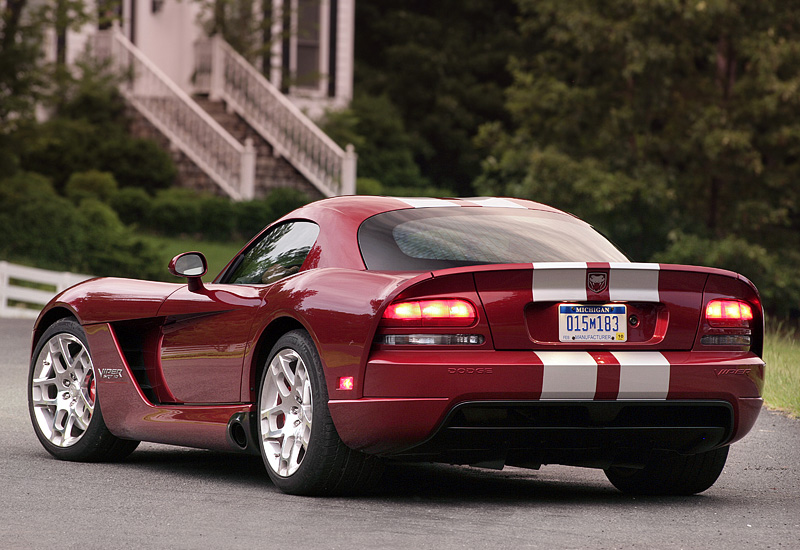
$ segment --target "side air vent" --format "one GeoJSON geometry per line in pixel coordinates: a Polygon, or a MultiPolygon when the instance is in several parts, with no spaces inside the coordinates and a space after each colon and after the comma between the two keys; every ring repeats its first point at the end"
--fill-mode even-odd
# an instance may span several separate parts
{"type": "Polygon", "coordinates": [[[148,377],[145,363],[144,346],[145,336],[147,332],[144,328],[137,324],[129,323],[115,323],[113,327],[125,359],[134,376],[137,383],[147,399],[152,403],[158,403],[158,399],[155,391],[148,377]]]}

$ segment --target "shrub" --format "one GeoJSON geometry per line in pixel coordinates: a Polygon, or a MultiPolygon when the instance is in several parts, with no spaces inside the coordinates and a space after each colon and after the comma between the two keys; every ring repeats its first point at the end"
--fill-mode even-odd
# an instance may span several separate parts
{"type": "Polygon", "coordinates": [[[152,199],[144,189],[136,187],[128,187],[120,189],[111,199],[110,204],[121,220],[126,224],[141,224],[149,214],[152,204],[152,199]]]}
{"type": "Polygon", "coordinates": [[[18,137],[29,145],[20,156],[20,167],[24,170],[41,174],[50,178],[56,190],[63,190],[69,176],[76,172],[81,172],[99,167],[97,155],[100,140],[98,139],[97,130],[93,125],[84,120],[73,120],[56,118],[27,130],[18,137]]]}
{"type": "Polygon", "coordinates": [[[12,260],[28,262],[43,268],[81,272],[104,276],[108,275],[149,278],[159,275],[150,266],[156,265],[154,250],[135,236],[119,219],[115,212],[107,205],[94,198],[86,198],[77,206],[67,199],[58,195],[46,178],[38,174],[20,172],[11,178],[0,181],[0,232],[4,237],[0,242],[0,254],[12,260]]]}
{"type": "Polygon", "coordinates": [[[204,225],[200,215],[200,204],[199,195],[192,190],[180,188],[170,188],[158,192],[152,202],[150,210],[146,218],[147,225],[152,229],[165,235],[191,234],[200,233],[204,225]]]}
{"type": "Polygon", "coordinates": [[[227,241],[231,239],[236,225],[234,217],[234,211],[231,200],[225,198],[213,196],[205,196],[200,198],[199,203],[199,212],[202,223],[201,229],[202,234],[207,240],[220,241],[227,241]]]}
{"type": "Polygon", "coordinates": [[[108,172],[102,172],[95,170],[91,170],[86,172],[77,172],[72,174],[67,181],[65,188],[65,195],[78,204],[83,198],[94,198],[107,203],[114,195],[117,191],[117,183],[112,174],[108,172]]]}
{"type": "Polygon", "coordinates": [[[349,109],[328,113],[322,127],[328,135],[343,147],[350,143],[354,145],[358,154],[358,172],[365,177],[377,179],[387,186],[425,187],[430,185],[429,179],[423,177],[415,160],[415,155],[423,146],[418,137],[407,132],[400,111],[387,95],[375,96],[361,94],[354,97],[349,109]]]}
{"type": "Polygon", "coordinates": [[[279,188],[272,191],[265,200],[271,211],[271,217],[269,223],[308,203],[310,199],[306,194],[298,190],[290,188],[279,188]]]}
{"type": "Polygon", "coordinates": [[[82,270],[91,273],[113,276],[144,278],[157,278],[160,274],[153,269],[157,262],[155,251],[143,241],[135,237],[131,230],[123,224],[111,207],[93,198],[82,200],[78,208],[78,223],[83,237],[82,248],[82,270]]]}
{"type": "Polygon", "coordinates": [[[149,140],[132,138],[126,135],[121,135],[102,144],[98,153],[98,166],[113,173],[121,187],[135,186],[143,188],[151,192],[167,188],[173,184],[176,176],[177,170],[169,154],[153,141],[149,140]]]}
{"type": "Polygon", "coordinates": [[[77,216],[76,207],[68,200],[57,195],[48,179],[41,175],[27,172],[19,172],[12,177],[0,182],[0,233],[3,237],[0,241],[0,253],[10,259],[21,258],[33,261],[42,268],[59,269],[68,269],[76,267],[80,261],[80,244],[83,239],[80,228],[74,223],[77,216]]]}
{"type": "Polygon", "coordinates": [[[239,236],[244,239],[249,239],[254,236],[259,232],[267,225],[274,220],[271,207],[267,201],[261,200],[246,201],[233,204],[233,208],[235,221],[235,229],[239,236]]]}

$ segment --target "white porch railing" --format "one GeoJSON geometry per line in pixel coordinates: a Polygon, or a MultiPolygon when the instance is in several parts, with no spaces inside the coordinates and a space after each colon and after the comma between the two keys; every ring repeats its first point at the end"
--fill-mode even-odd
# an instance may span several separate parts
{"type": "Polygon", "coordinates": [[[254,195],[255,163],[255,150],[249,138],[243,146],[234,138],[133,45],[116,27],[106,31],[98,31],[95,40],[95,55],[100,59],[110,59],[114,70],[125,78],[119,90],[132,105],[194,162],[234,200],[252,199],[254,195]]]}
{"type": "Polygon", "coordinates": [[[355,194],[357,157],[352,144],[344,151],[256,69],[218,35],[196,45],[196,72],[199,82],[206,82],[211,100],[223,100],[269,142],[276,154],[286,159],[324,195],[329,196],[355,194]]]}
{"type": "Polygon", "coordinates": [[[11,264],[5,261],[0,261],[0,318],[36,318],[41,308],[54,296],[69,287],[93,277],[89,275],[84,275],[67,272],[57,272],[11,264]],[[53,290],[43,290],[23,285],[27,283],[33,283],[37,286],[46,286],[53,290]],[[9,302],[16,302],[20,305],[9,305],[9,302]],[[33,309],[27,306],[34,306],[38,309],[33,309]]]}

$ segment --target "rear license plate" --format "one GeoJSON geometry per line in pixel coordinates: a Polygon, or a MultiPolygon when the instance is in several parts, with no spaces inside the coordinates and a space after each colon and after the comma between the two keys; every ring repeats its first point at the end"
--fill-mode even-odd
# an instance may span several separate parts
{"type": "Polygon", "coordinates": [[[569,304],[560,304],[559,309],[559,341],[564,342],[623,342],[627,340],[626,306],[617,304],[593,305],[569,304]]]}

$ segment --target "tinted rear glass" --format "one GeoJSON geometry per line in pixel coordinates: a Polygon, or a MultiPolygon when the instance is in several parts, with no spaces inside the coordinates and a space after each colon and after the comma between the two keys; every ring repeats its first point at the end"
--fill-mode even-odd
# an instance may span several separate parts
{"type": "Polygon", "coordinates": [[[470,265],[511,263],[554,262],[628,262],[627,258],[606,239],[587,224],[568,215],[542,211],[492,208],[455,207],[451,208],[424,208],[400,210],[379,214],[364,221],[359,229],[358,236],[363,258],[368,269],[394,271],[423,271],[470,265]]]}

